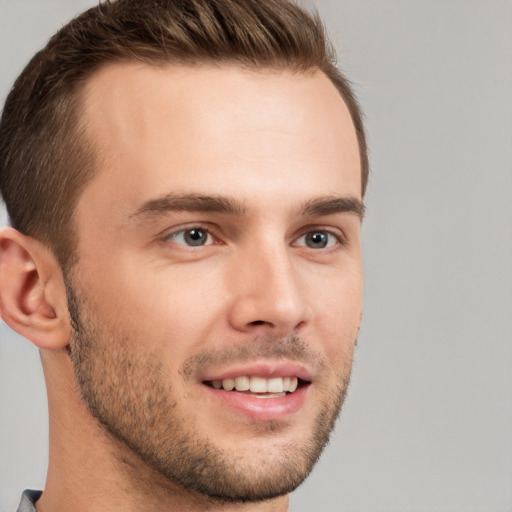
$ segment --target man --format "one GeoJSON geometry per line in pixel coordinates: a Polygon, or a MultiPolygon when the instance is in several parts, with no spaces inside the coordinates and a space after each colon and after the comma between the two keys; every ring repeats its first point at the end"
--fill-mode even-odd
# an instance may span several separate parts
{"type": "Polygon", "coordinates": [[[117,0],[89,10],[62,29],[22,72],[6,102],[0,128],[0,186],[13,225],[0,231],[0,311],[5,322],[40,348],[49,401],[50,445],[48,476],[44,492],[25,492],[19,511],[211,510],[288,510],[288,495],[307,477],[327,441],[345,396],[361,314],[362,282],[360,231],[368,166],[361,114],[346,80],[334,67],[320,22],[286,0],[117,0]]]}

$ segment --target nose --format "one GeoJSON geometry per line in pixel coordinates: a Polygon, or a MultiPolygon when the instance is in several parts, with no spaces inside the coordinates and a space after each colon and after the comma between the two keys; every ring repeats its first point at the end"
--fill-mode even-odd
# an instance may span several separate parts
{"type": "Polygon", "coordinates": [[[232,299],[229,315],[229,324],[236,330],[252,334],[271,335],[277,337],[283,337],[290,334],[296,334],[309,320],[310,311],[308,306],[306,290],[299,271],[288,248],[284,246],[275,248],[256,248],[245,257],[241,255],[239,261],[230,278],[232,294],[232,299]]]}

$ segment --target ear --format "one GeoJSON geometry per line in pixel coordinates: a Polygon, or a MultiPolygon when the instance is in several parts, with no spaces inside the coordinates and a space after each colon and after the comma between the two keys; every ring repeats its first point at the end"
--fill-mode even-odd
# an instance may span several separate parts
{"type": "Polygon", "coordinates": [[[0,315],[11,328],[29,340],[38,347],[44,349],[61,349],[69,343],[70,326],[65,287],[62,272],[53,253],[37,240],[24,235],[11,227],[0,228],[0,315]]]}

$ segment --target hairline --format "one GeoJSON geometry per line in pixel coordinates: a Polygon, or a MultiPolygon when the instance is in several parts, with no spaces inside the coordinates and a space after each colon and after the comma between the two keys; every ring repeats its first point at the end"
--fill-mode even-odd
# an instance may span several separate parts
{"type": "Polygon", "coordinates": [[[76,144],[81,152],[87,152],[89,159],[83,172],[84,178],[75,190],[75,200],[70,210],[65,235],[68,239],[68,252],[62,257],[56,253],[61,269],[70,270],[79,262],[79,238],[78,227],[75,216],[78,203],[87,186],[107,165],[107,159],[100,140],[95,136],[93,128],[88,121],[87,108],[87,90],[93,79],[108,67],[139,64],[156,68],[166,68],[174,65],[190,69],[207,66],[220,69],[227,68],[236,68],[249,72],[277,74],[282,73],[290,73],[304,76],[321,73],[326,77],[336,90],[348,111],[355,132],[359,153],[359,169],[361,184],[361,197],[364,198],[364,180],[361,142],[348,100],[334,79],[326,71],[317,65],[306,67],[292,61],[260,64],[243,59],[231,58],[222,59],[204,58],[176,58],[172,56],[152,59],[127,56],[111,56],[83,75],[69,92],[67,98],[73,129],[64,139],[69,143],[76,144]]]}

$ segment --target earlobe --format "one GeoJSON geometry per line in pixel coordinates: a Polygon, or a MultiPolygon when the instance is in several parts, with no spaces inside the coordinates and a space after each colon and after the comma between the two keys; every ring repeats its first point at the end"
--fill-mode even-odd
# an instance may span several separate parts
{"type": "Polygon", "coordinates": [[[60,349],[67,345],[70,333],[65,288],[61,270],[53,254],[36,239],[24,235],[12,228],[0,228],[0,315],[9,326],[40,348],[49,349],[60,349]]]}

